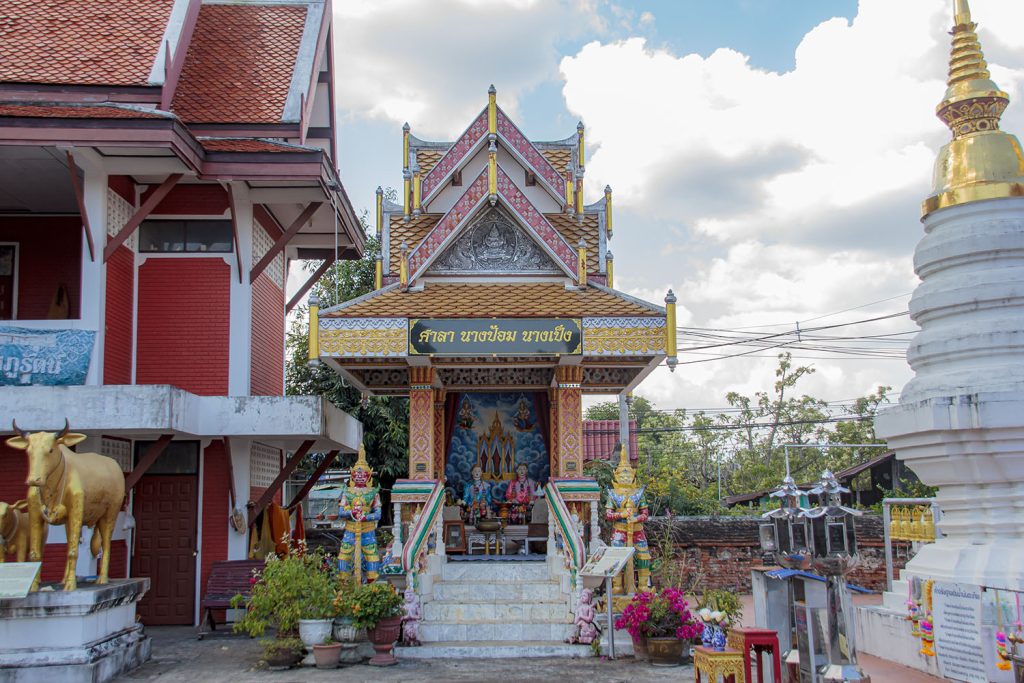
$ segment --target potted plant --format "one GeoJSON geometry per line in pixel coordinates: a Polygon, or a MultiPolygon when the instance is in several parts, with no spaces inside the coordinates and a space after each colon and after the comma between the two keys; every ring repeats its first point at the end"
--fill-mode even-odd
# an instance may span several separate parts
{"type": "Polygon", "coordinates": [[[641,592],[636,594],[615,623],[616,628],[626,628],[634,639],[640,639],[644,642],[650,663],[656,666],[676,666],[681,664],[685,643],[701,632],[702,626],[695,620],[682,591],[675,588],[666,588],[658,592],[641,592]]]}
{"type": "Polygon", "coordinates": [[[339,574],[333,601],[333,606],[335,614],[333,625],[333,639],[342,643],[352,643],[357,639],[358,630],[353,621],[353,608],[356,589],[353,578],[349,575],[339,574]]]}
{"type": "Polygon", "coordinates": [[[376,653],[369,663],[376,666],[387,666],[398,663],[392,653],[394,645],[398,639],[401,627],[402,598],[388,582],[374,582],[356,588],[352,601],[353,624],[357,628],[366,628],[369,639],[373,645],[376,653]]]}
{"type": "MultiPolygon", "coordinates": [[[[306,633],[307,641],[322,642],[330,633],[331,619],[333,615],[334,580],[330,572],[330,564],[321,551],[306,553],[303,546],[295,546],[283,557],[270,556],[258,577],[252,577],[252,589],[247,605],[244,597],[238,594],[232,601],[232,608],[246,607],[246,614],[234,626],[235,632],[244,632],[252,636],[262,636],[268,628],[275,628],[277,639],[294,639],[299,633],[301,620],[310,618],[326,619],[326,633],[321,635],[306,633]]],[[[268,645],[265,652],[272,648],[268,645]]]]}
{"type": "Polygon", "coordinates": [[[698,603],[698,615],[705,627],[702,637],[702,645],[720,651],[724,650],[727,639],[726,635],[730,625],[742,621],[742,606],[738,597],[735,593],[722,589],[712,589],[704,592],[698,603]]]}
{"type": "Polygon", "coordinates": [[[315,667],[323,669],[333,669],[338,667],[342,643],[333,641],[329,637],[324,643],[312,645],[315,667]]]}
{"type": "Polygon", "coordinates": [[[276,638],[268,638],[261,641],[263,648],[263,660],[270,670],[284,670],[293,667],[301,660],[305,653],[305,647],[301,640],[295,637],[278,637],[276,638]]]}

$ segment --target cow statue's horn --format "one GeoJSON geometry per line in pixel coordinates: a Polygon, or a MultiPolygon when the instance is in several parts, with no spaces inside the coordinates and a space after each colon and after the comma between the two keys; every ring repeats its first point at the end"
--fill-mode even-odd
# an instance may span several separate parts
{"type": "Polygon", "coordinates": [[[69,433],[70,427],[68,418],[65,418],[65,426],[57,437],[57,441],[63,438],[69,433]]]}
{"type": "Polygon", "coordinates": [[[15,419],[12,419],[12,426],[14,431],[24,438],[28,438],[29,434],[25,431],[20,429],[17,425],[15,419]]]}

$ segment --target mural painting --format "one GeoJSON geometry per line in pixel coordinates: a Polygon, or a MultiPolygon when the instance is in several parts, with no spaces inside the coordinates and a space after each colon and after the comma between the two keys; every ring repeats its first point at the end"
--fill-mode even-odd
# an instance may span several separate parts
{"type": "Polygon", "coordinates": [[[445,475],[451,496],[457,500],[465,498],[464,492],[474,490],[474,468],[479,468],[476,487],[483,485],[488,489],[489,505],[496,506],[505,500],[508,487],[522,474],[521,467],[525,466],[527,479],[535,487],[543,487],[550,475],[549,456],[544,434],[546,427],[545,406],[538,406],[538,395],[528,392],[466,393],[459,396],[455,406],[456,411],[446,455],[445,475]]]}

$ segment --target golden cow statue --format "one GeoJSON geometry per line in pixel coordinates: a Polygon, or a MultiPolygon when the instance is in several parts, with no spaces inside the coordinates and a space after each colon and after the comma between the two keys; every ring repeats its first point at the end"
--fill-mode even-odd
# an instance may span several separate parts
{"type": "MultiPolygon", "coordinates": [[[[9,447],[27,451],[28,469],[29,560],[41,562],[45,523],[65,524],[67,534],[67,554],[63,588],[68,591],[77,589],[76,567],[82,527],[86,526],[94,529],[90,545],[93,556],[97,556],[101,547],[103,552],[96,584],[108,583],[111,538],[125,495],[125,480],[119,465],[113,459],[94,453],[76,453],[68,448],[86,439],[85,434],[69,433],[68,420],[60,433],[38,432],[30,434],[21,430],[13,423],[14,430],[18,435],[6,440],[9,447]]],[[[37,577],[33,590],[39,589],[37,577]]]]}
{"type": "MultiPolygon", "coordinates": [[[[26,561],[29,548],[29,526],[28,503],[24,500],[11,504],[0,502],[0,563],[5,562],[6,554],[14,554],[18,563],[26,561]]],[[[42,537],[44,545],[47,536],[48,526],[44,520],[42,537]]]]}

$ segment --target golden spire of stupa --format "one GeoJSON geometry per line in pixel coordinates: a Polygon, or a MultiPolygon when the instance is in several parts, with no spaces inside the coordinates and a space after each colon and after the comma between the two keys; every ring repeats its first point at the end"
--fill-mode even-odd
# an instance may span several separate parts
{"type": "Polygon", "coordinates": [[[954,0],[954,22],[947,91],[936,109],[937,116],[952,130],[953,140],[943,148],[936,162],[933,181],[933,195],[924,202],[922,214],[927,215],[940,208],[982,200],[1024,195],[1024,155],[1015,136],[999,131],[999,121],[1009,102],[1009,96],[992,81],[971,16],[968,0],[954,0]]]}

